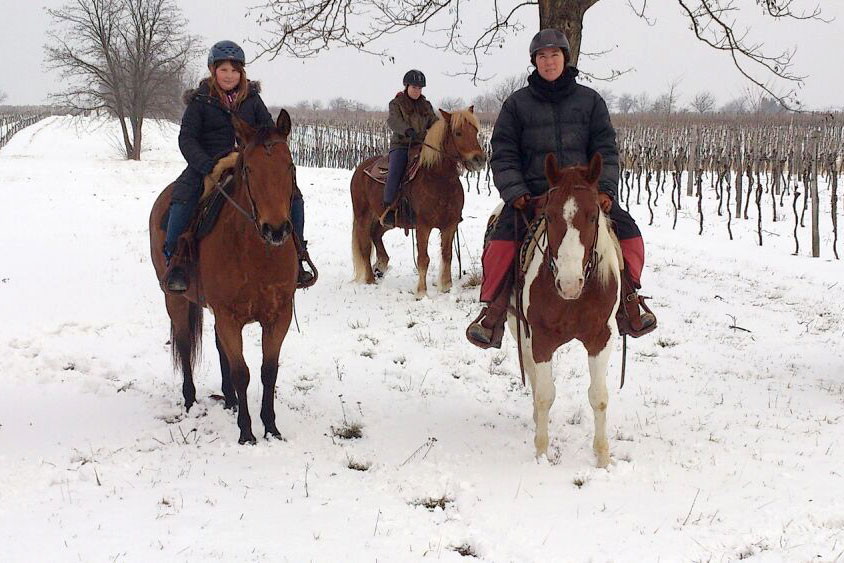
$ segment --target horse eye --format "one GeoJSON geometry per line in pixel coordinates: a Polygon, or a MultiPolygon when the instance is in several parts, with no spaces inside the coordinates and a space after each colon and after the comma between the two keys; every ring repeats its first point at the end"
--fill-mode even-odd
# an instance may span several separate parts
{"type": "Polygon", "coordinates": [[[455,136],[459,137],[462,136],[462,132],[460,131],[456,131],[455,134],[455,136]]]}

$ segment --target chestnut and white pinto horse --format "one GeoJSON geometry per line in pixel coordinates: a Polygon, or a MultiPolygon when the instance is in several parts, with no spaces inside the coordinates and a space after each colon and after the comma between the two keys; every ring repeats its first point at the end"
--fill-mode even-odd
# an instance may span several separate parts
{"type": "Polygon", "coordinates": [[[536,458],[547,455],[549,411],[555,399],[555,387],[552,372],[552,355],[562,345],[576,338],[586,348],[591,381],[588,394],[594,417],[595,432],[593,446],[599,468],[609,464],[609,451],[606,427],[608,396],[606,381],[607,366],[617,334],[615,317],[619,304],[620,271],[622,267],[621,251],[608,218],[599,208],[597,185],[602,165],[601,155],[596,154],[588,165],[559,168],[555,156],[550,154],[546,156],[545,169],[550,188],[546,194],[532,201],[538,217],[544,217],[545,228],[530,255],[524,259],[524,289],[513,298],[514,309],[522,312],[526,325],[517,330],[517,319],[512,310],[508,316],[509,325],[515,339],[520,337],[524,370],[528,375],[533,392],[536,458]]]}

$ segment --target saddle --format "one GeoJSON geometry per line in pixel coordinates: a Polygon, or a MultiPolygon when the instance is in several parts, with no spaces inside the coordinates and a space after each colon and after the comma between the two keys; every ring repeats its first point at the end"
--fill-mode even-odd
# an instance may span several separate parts
{"type": "MultiPolygon", "coordinates": [[[[363,171],[365,174],[375,181],[381,184],[386,184],[389,166],[389,155],[382,155],[363,171]]],[[[408,150],[408,161],[404,175],[401,181],[402,186],[414,179],[420,167],[420,163],[421,145],[415,145],[408,150]]]]}

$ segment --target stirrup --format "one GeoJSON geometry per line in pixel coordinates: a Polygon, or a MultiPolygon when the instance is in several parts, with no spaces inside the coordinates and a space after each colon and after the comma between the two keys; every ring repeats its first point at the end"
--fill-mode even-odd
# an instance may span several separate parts
{"type": "Polygon", "coordinates": [[[657,319],[645,302],[649,297],[641,296],[634,292],[632,295],[636,297],[637,307],[641,306],[645,313],[640,314],[640,319],[648,317],[653,319],[652,323],[642,327],[641,329],[634,329],[630,320],[627,314],[626,309],[622,303],[616,315],[616,320],[620,335],[628,335],[634,338],[638,338],[647,334],[655,330],[658,325],[657,319]]]}
{"type": "Polygon", "coordinates": [[[379,218],[379,222],[383,228],[396,228],[397,217],[396,206],[392,204],[386,208],[379,218]]]}
{"type": "Polygon", "coordinates": [[[299,258],[299,273],[297,277],[296,289],[306,289],[314,285],[318,278],[318,271],[317,269],[311,260],[307,251],[305,249],[299,258]],[[307,263],[311,271],[309,272],[303,268],[303,263],[307,263]]]}
{"type": "Polygon", "coordinates": [[[487,308],[486,307],[466,329],[466,337],[469,342],[482,349],[494,348],[501,349],[504,331],[504,322],[499,322],[494,328],[487,328],[482,325],[481,320],[486,316],[487,308]]]}

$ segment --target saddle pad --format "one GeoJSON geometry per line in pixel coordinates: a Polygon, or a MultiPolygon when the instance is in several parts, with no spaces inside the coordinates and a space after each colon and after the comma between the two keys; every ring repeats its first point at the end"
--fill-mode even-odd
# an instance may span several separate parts
{"type": "MultiPolygon", "coordinates": [[[[200,203],[198,212],[189,225],[188,230],[193,230],[197,239],[202,239],[212,231],[221,210],[226,201],[225,197],[219,190],[215,190],[212,194],[200,203]]],[[[234,187],[233,174],[227,174],[221,181],[221,187],[227,194],[231,195],[234,187]]],[[[170,210],[168,208],[162,217],[160,228],[166,231],[169,222],[170,210]]]]}

